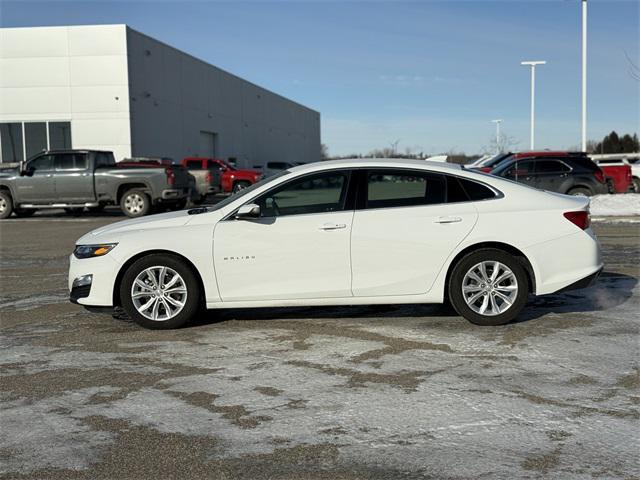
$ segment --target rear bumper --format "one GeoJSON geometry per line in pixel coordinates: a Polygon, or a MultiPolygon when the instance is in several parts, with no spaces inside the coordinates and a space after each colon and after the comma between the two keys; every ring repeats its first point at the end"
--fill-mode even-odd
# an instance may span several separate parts
{"type": "Polygon", "coordinates": [[[586,288],[595,284],[603,270],[603,266],[595,272],[567,286],[562,288],[554,293],[559,293],[574,290],[586,288]]]}
{"type": "Polygon", "coordinates": [[[183,188],[181,189],[169,189],[163,190],[161,195],[161,199],[167,201],[184,199],[189,197],[190,193],[190,188],[183,188]]]}

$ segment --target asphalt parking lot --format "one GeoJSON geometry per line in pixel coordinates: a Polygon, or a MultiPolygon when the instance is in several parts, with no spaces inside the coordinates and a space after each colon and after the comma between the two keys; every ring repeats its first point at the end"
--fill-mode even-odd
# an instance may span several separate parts
{"type": "Polygon", "coordinates": [[[476,327],[439,306],[393,306],[212,311],[187,328],[174,331],[146,331],[129,322],[87,312],[67,301],[66,279],[67,259],[76,239],[88,230],[123,218],[109,213],[99,217],[67,217],[60,213],[0,223],[0,317],[1,321],[0,474],[4,478],[88,479],[145,478],[351,479],[406,478],[441,479],[512,478],[638,478],[640,474],[640,286],[640,223],[598,221],[594,227],[602,243],[607,267],[596,287],[532,300],[520,321],[503,327],[476,327]]]}

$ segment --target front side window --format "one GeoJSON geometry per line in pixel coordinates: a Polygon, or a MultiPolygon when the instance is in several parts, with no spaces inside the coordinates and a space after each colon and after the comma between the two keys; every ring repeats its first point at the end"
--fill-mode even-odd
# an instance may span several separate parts
{"type": "Polygon", "coordinates": [[[349,176],[347,172],[329,172],[304,177],[294,180],[263,195],[253,202],[261,206],[261,217],[276,217],[294,215],[324,213],[343,210],[345,203],[349,176]]]}
{"type": "Polygon", "coordinates": [[[368,171],[367,178],[367,189],[366,208],[386,208],[436,204],[445,202],[445,194],[446,190],[444,177],[442,175],[418,171],[384,170],[368,171]]]}
{"type": "Polygon", "coordinates": [[[516,161],[512,166],[507,168],[504,174],[505,177],[510,178],[515,178],[525,176],[529,176],[533,175],[535,167],[534,162],[530,161],[516,161]]]}
{"type": "Polygon", "coordinates": [[[43,155],[36,158],[29,162],[28,163],[28,169],[35,171],[47,171],[53,169],[53,155],[43,155]]]}

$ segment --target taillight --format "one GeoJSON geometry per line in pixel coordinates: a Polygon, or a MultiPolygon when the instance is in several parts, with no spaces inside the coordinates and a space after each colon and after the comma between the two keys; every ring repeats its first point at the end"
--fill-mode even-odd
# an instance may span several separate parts
{"type": "Polygon", "coordinates": [[[175,183],[175,175],[172,169],[170,168],[168,168],[164,171],[166,171],[168,185],[173,186],[175,183]]]}
{"type": "Polygon", "coordinates": [[[563,214],[565,218],[574,224],[582,230],[586,230],[590,225],[590,215],[588,211],[574,211],[570,212],[566,212],[563,214]]]}
{"type": "Polygon", "coordinates": [[[599,169],[594,172],[594,176],[599,183],[605,183],[605,176],[602,170],[600,169],[599,169]]]}
{"type": "Polygon", "coordinates": [[[491,167],[482,167],[481,166],[480,171],[485,173],[489,173],[493,170],[492,169],[491,167]]]}

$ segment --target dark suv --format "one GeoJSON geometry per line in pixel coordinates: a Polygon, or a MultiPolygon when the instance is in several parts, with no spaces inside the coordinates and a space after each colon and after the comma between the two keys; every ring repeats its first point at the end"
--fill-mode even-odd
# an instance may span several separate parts
{"type": "Polygon", "coordinates": [[[573,195],[585,195],[589,196],[608,192],[605,176],[601,169],[589,158],[583,155],[568,155],[555,157],[550,156],[523,158],[513,158],[502,162],[490,173],[544,190],[573,195]]]}

